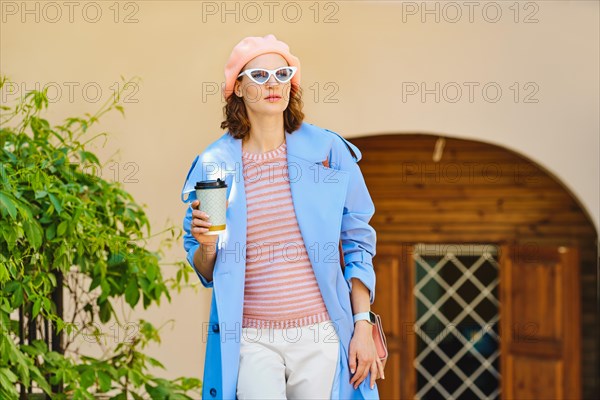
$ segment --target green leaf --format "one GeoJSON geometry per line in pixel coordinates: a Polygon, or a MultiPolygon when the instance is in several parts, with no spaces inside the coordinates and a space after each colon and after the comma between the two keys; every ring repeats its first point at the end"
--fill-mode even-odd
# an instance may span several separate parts
{"type": "Polygon", "coordinates": [[[7,368],[0,368],[0,375],[7,379],[9,383],[14,383],[17,381],[17,377],[12,371],[7,368]]]}
{"type": "Polygon", "coordinates": [[[28,218],[31,219],[33,218],[33,214],[31,208],[28,204],[20,203],[18,206],[20,213],[24,218],[28,218]]]}
{"type": "Polygon", "coordinates": [[[134,369],[130,369],[128,375],[129,379],[132,381],[135,386],[141,386],[144,382],[144,378],[142,374],[138,371],[134,369]]]}
{"type": "Polygon", "coordinates": [[[60,214],[62,211],[62,206],[54,194],[50,193],[48,193],[49,198],[57,212],[60,214]]]}
{"type": "Polygon", "coordinates": [[[110,319],[110,318],[112,311],[112,307],[109,301],[107,300],[99,304],[100,308],[99,316],[102,323],[107,323],[110,319]]]}
{"type": "MultiPolygon", "coordinates": [[[[8,175],[5,167],[3,163],[1,164],[0,165],[0,179],[4,185],[4,186],[8,187],[10,184],[10,183],[8,179],[8,175]]],[[[0,144],[2,143],[0,140],[0,144]]]]}
{"type": "Polygon", "coordinates": [[[51,389],[46,379],[35,365],[30,365],[29,368],[32,379],[36,382],[37,386],[39,387],[47,393],[51,393],[51,389]]]}
{"type": "Polygon", "coordinates": [[[56,225],[54,224],[52,224],[46,229],[45,234],[46,239],[50,241],[51,240],[56,236],[56,225]]]}
{"type": "Polygon", "coordinates": [[[0,205],[2,208],[2,213],[4,216],[4,211],[8,212],[12,219],[15,219],[17,211],[14,203],[9,196],[9,195],[4,192],[0,192],[0,205]]]}
{"type": "Polygon", "coordinates": [[[118,265],[122,263],[125,259],[125,257],[123,253],[119,252],[120,253],[111,253],[107,261],[109,267],[113,267],[118,265]]]}
{"type": "Polygon", "coordinates": [[[111,388],[111,384],[112,380],[109,374],[101,370],[99,371],[98,372],[98,377],[100,389],[103,392],[108,392],[111,388]]]}
{"type": "Polygon", "coordinates": [[[158,385],[154,387],[146,383],[145,388],[146,390],[153,400],[154,399],[162,399],[169,398],[169,392],[167,388],[163,385],[158,385]]]}
{"type": "Polygon", "coordinates": [[[16,308],[22,305],[23,303],[23,291],[22,286],[19,286],[15,292],[13,293],[12,300],[12,305],[16,308]]]}
{"type": "Polygon", "coordinates": [[[48,312],[52,311],[51,310],[51,300],[47,297],[43,297],[42,300],[42,305],[44,309],[48,312]]]}
{"type": "Polygon", "coordinates": [[[100,275],[94,275],[91,282],[89,287],[89,291],[91,291],[100,285],[102,278],[100,275]]]}
{"type": "Polygon", "coordinates": [[[15,385],[15,382],[17,382],[18,378],[10,369],[6,368],[0,368],[0,392],[4,392],[3,388],[10,388],[9,390],[13,393],[14,397],[10,396],[13,398],[18,398],[14,389],[15,385]]]}
{"type": "Polygon", "coordinates": [[[6,265],[3,261],[1,264],[0,262],[0,283],[2,283],[6,282],[10,278],[10,274],[8,272],[8,268],[7,270],[6,265]]]}
{"type": "Polygon", "coordinates": [[[93,153],[86,151],[80,151],[81,162],[84,163],[87,161],[89,161],[94,164],[99,165],[100,163],[98,159],[93,153]]]}
{"type": "Polygon", "coordinates": [[[51,272],[49,272],[47,276],[48,279],[50,280],[52,287],[56,287],[57,286],[57,282],[55,274],[51,272]]]}
{"type": "Polygon", "coordinates": [[[125,293],[125,295],[127,303],[133,307],[138,303],[140,295],[139,293],[139,289],[137,285],[137,281],[135,277],[131,277],[129,280],[125,293]]]}
{"type": "MultiPolygon", "coordinates": [[[[134,400],[144,400],[144,398],[136,393],[135,392],[131,392],[131,394],[134,400]]],[[[171,398],[168,399],[171,400],[171,398]]]]}
{"type": "Polygon", "coordinates": [[[5,285],[4,289],[7,293],[11,293],[18,289],[20,287],[22,283],[19,281],[12,281],[5,285]]]}
{"type": "Polygon", "coordinates": [[[155,280],[156,276],[157,270],[156,266],[150,263],[150,264],[147,265],[146,273],[148,278],[151,282],[155,280]]]}
{"type": "Polygon", "coordinates": [[[68,222],[64,220],[62,221],[61,221],[57,228],[57,234],[58,236],[62,236],[64,235],[66,231],[68,226],[68,222]]]}
{"type": "Polygon", "coordinates": [[[80,379],[81,386],[84,388],[88,388],[94,384],[96,377],[94,370],[90,368],[91,369],[87,369],[81,374],[80,379]]]}
{"type": "Polygon", "coordinates": [[[32,247],[36,250],[41,246],[42,240],[42,230],[37,221],[27,219],[23,221],[23,227],[28,240],[32,247]]]}
{"type": "Polygon", "coordinates": [[[32,311],[32,317],[35,318],[38,314],[41,307],[41,300],[39,297],[34,303],[32,311]]]}
{"type": "Polygon", "coordinates": [[[157,360],[151,357],[147,357],[149,358],[147,359],[150,365],[151,364],[153,366],[163,368],[161,369],[166,369],[162,363],[161,363],[157,360]]]}
{"type": "Polygon", "coordinates": [[[3,235],[5,240],[7,244],[8,250],[12,252],[16,244],[18,237],[18,231],[15,229],[8,229],[3,231],[3,235]]]}

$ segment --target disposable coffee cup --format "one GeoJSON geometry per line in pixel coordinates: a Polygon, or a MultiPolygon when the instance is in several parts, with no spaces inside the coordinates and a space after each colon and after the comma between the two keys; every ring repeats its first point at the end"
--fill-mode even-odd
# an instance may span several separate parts
{"type": "Polygon", "coordinates": [[[209,180],[197,182],[195,186],[196,197],[200,201],[200,205],[199,209],[209,215],[209,220],[212,224],[204,234],[209,235],[216,235],[222,233],[226,230],[226,217],[227,201],[226,197],[227,189],[227,184],[222,180],[218,178],[217,180],[209,180]]]}

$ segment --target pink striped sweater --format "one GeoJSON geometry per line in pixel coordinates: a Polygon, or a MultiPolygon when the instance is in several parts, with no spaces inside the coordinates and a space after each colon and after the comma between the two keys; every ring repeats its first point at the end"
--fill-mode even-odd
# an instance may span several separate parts
{"type": "Polygon", "coordinates": [[[245,286],[242,327],[262,327],[278,329],[303,326],[316,322],[321,322],[330,320],[298,226],[292,200],[288,177],[286,144],[285,142],[277,148],[261,154],[242,151],[243,171],[245,185],[247,206],[247,233],[245,286]]]}

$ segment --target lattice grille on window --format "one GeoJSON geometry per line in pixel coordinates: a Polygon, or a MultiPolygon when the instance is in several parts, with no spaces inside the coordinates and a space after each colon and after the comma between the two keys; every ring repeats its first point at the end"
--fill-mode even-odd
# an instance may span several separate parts
{"type": "Polygon", "coordinates": [[[499,281],[495,247],[484,246],[470,247],[465,251],[463,245],[435,245],[439,249],[448,249],[433,255],[424,245],[418,245],[415,251],[416,281],[413,291],[417,306],[414,329],[417,336],[417,351],[414,363],[417,373],[417,399],[496,399],[500,397],[499,373],[498,298],[497,292],[499,281]]]}

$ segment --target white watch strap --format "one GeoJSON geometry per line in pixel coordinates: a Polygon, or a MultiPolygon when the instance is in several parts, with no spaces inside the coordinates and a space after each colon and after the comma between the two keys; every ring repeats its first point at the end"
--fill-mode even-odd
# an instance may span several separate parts
{"type": "Polygon", "coordinates": [[[355,314],[354,313],[353,319],[355,324],[357,321],[364,320],[365,320],[371,323],[370,318],[369,312],[363,312],[355,314]]]}

